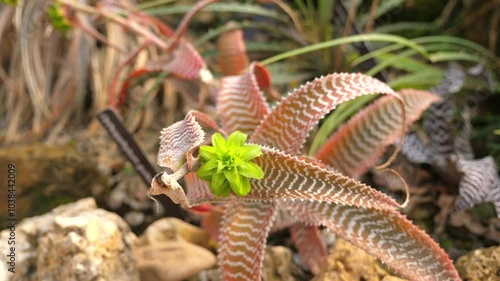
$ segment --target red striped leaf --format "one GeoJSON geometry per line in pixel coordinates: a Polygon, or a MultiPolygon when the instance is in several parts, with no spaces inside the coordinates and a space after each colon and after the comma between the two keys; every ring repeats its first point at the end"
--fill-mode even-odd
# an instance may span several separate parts
{"type": "Polygon", "coordinates": [[[291,226],[290,231],[291,236],[294,243],[303,261],[309,268],[314,274],[318,274],[325,267],[327,263],[328,252],[318,227],[313,225],[306,225],[302,223],[298,223],[291,226]]]}
{"type": "Polygon", "coordinates": [[[413,224],[397,211],[393,210],[379,210],[345,205],[314,202],[293,202],[290,206],[295,214],[303,220],[309,223],[326,226],[336,234],[370,254],[378,258],[404,277],[416,281],[456,281],[460,279],[451,261],[443,250],[423,231],[413,224]]]}
{"type": "Polygon", "coordinates": [[[206,66],[201,56],[195,48],[190,43],[183,39],[180,39],[172,53],[165,54],[155,61],[149,64],[144,68],[149,72],[166,72],[178,78],[182,79],[191,80],[199,78],[206,66]]]}
{"type": "Polygon", "coordinates": [[[161,131],[160,142],[160,146],[158,154],[158,165],[172,169],[173,171],[177,171],[187,161],[190,169],[193,164],[189,162],[194,160],[192,154],[192,150],[198,147],[202,144],[205,136],[205,133],[200,125],[208,127],[217,131],[221,131],[221,129],[209,116],[197,111],[189,111],[183,120],[177,122],[161,131]]]}
{"type": "Polygon", "coordinates": [[[238,130],[249,135],[253,133],[260,123],[269,113],[269,108],[260,91],[253,70],[257,63],[252,63],[248,72],[238,76],[234,76],[224,77],[221,82],[221,88],[218,95],[217,107],[224,129],[229,132],[238,130]]]}
{"type": "MultiPolygon", "coordinates": [[[[261,167],[264,172],[264,177],[260,180],[250,179],[251,189],[247,196],[240,198],[244,201],[253,200],[265,201],[284,200],[308,200],[352,205],[362,207],[386,209],[395,209],[398,205],[392,198],[362,183],[333,171],[328,170],[321,166],[317,166],[312,163],[276,150],[263,147],[262,151],[263,155],[254,159],[255,163],[261,167]]],[[[236,197],[215,198],[205,185],[200,182],[196,183],[199,179],[189,176],[189,180],[194,184],[189,187],[187,196],[181,189],[172,190],[169,186],[177,176],[164,174],[165,186],[154,185],[158,188],[153,194],[163,193],[167,195],[175,194],[176,198],[181,198],[177,201],[182,201],[184,206],[189,208],[194,205],[210,202],[235,201],[236,197]]],[[[188,149],[183,146],[183,150],[188,149]]]]}
{"type": "Polygon", "coordinates": [[[196,172],[188,172],[185,177],[187,198],[188,197],[192,205],[195,206],[199,204],[203,204],[209,201],[215,201],[215,196],[211,192],[207,183],[199,178],[196,174],[196,172]]]}
{"type": "Polygon", "coordinates": [[[276,206],[275,202],[263,203],[259,202],[239,201],[233,201],[226,209],[223,219],[220,234],[219,262],[221,267],[224,280],[261,280],[262,263],[264,256],[264,251],[268,234],[276,212],[276,206]]]}
{"type": "MultiPolygon", "coordinates": [[[[249,62],[246,52],[245,43],[243,39],[243,33],[241,29],[232,29],[221,34],[218,41],[218,59],[220,71],[223,76],[227,76],[238,75],[242,74],[248,68],[249,62]]],[[[235,25],[233,22],[229,22],[225,27],[234,27],[235,25]]]]}
{"type": "Polygon", "coordinates": [[[160,166],[169,168],[175,171],[179,169],[183,164],[187,162],[187,155],[192,148],[199,146],[203,142],[205,134],[200,125],[196,122],[194,114],[191,112],[185,116],[184,120],[177,122],[161,131],[160,142],[160,146],[158,154],[158,165],[160,166]]]}
{"type": "Polygon", "coordinates": [[[318,78],[298,88],[278,105],[267,117],[257,129],[250,141],[279,149],[287,153],[294,154],[299,152],[306,138],[310,131],[324,115],[335,108],[342,103],[362,95],[375,93],[394,94],[396,93],[387,85],[371,77],[361,74],[354,74],[342,73],[340,74],[333,74],[318,78]]]}
{"type": "MultiPolygon", "coordinates": [[[[368,168],[372,167],[379,158],[384,152],[387,146],[395,142],[401,132],[402,122],[402,108],[399,100],[393,96],[386,96],[379,99],[363,110],[358,113],[326,141],[323,147],[316,154],[317,159],[337,169],[346,176],[355,177],[365,172],[368,168]]],[[[406,110],[406,119],[405,128],[408,128],[413,122],[419,118],[424,110],[432,103],[440,99],[439,97],[427,91],[411,90],[403,90],[399,92],[404,101],[406,110]]]]}
{"type": "Polygon", "coordinates": [[[261,167],[264,172],[264,178],[260,180],[251,180],[252,187],[250,193],[243,199],[248,200],[293,200],[297,199],[306,200],[313,200],[321,202],[331,202],[372,208],[391,209],[397,208],[398,204],[390,197],[362,183],[338,173],[313,164],[312,162],[303,160],[297,157],[291,156],[280,151],[263,147],[262,149],[263,155],[254,159],[254,162],[261,167]]]}

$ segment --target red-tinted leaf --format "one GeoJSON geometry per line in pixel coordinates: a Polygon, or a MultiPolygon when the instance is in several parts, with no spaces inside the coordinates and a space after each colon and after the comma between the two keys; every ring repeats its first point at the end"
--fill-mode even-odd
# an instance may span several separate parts
{"type": "Polygon", "coordinates": [[[293,210],[292,212],[306,222],[326,226],[336,234],[370,254],[378,258],[404,277],[416,281],[456,281],[460,279],[451,261],[443,250],[423,231],[414,225],[396,210],[382,210],[363,208],[345,205],[314,202],[293,202],[290,206],[293,210]]]}
{"type": "MultiPolygon", "coordinates": [[[[240,200],[258,200],[262,201],[285,200],[315,200],[321,202],[332,202],[363,207],[386,209],[395,209],[398,205],[392,198],[360,182],[332,171],[278,151],[263,147],[262,149],[263,155],[253,160],[264,172],[264,178],[260,180],[251,179],[251,191],[240,200]]],[[[176,202],[181,202],[186,207],[209,202],[233,201],[236,197],[215,198],[205,184],[197,183],[189,187],[187,196],[175,183],[179,175],[164,175],[162,177],[166,184],[158,184],[153,187],[152,195],[163,194],[175,197],[176,202]]],[[[181,147],[179,151],[187,149],[185,147],[181,147]]],[[[199,179],[189,179],[194,181],[199,179]]]]}
{"type": "MultiPolygon", "coordinates": [[[[365,172],[368,168],[372,167],[383,153],[388,145],[392,144],[399,136],[402,126],[402,111],[400,100],[393,96],[386,96],[381,98],[363,110],[358,113],[326,141],[324,146],[317,153],[316,158],[326,164],[330,165],[338,170],[346,176],[355,177],[365,172]]],[[[406,121],[405,128],[408,128],[414,121],[418,119],[424,110],[432,103],[440,99],[430,92],[414,90],[404,90],[399,92],[404,101],[406,109],[406,121]]]]}
{"type": "Polygon", "coordinates": [[[213,205],[210,203],[205,203],[198,205],[194,206],[191,208],[186,208],[189,212],[200,215],[206,215],[210,213],[213,205]]]}
{"type": "Polygon", "coordinates": [[[172,53],[165,54],[155,61],[150,63],[149,65],[145,67],[149,72],[166,72],[180,79],[192,80],[200,77],[200,71],[206,68],[205,64],[201,56],[191,44],[185,40],[180,40],[172,53]]]}
{"type": "Polygon", "coordinates": [[[201,127],[195,119],[195,114],[191,111],[185,116],[184,120],[177,122],[161,131],[160,142],[160,146],[158,154],[158,165],[160,166],[169,168],[175,171],[179,169],[187,160],[186,156],[191,149],[198,146],[203,142],[205,134],[201,127]]]}
{"type": "MultiPolygon", "coordinates": [[[[181,40],[172,54],[168,53],[161,56],[155,61],[150,63],[143,68],[132,71],[126,78],[118,92],[118,101],[116,104],[117,107],[121,106],[125,100],[127,94],[131,83],[131,79],[139,77],[148,74],[162,72],[166,72],[179,79],[191,80],[199,78],[211,80],[211,75],[201,57],[191,44],[184,40],[181,40]]],[[[111,86],[110,92],[113,98],[118,86],[116,81],[114,81],[111,86]]],[[[109,101],[113,103],[115,101],[109,101]]]]}
{"type": "Polygon", "coordinates": [[[255,63],[255,68],[254,66],[253,72],[256,78],[258,85],[260,89],[265,90],[271,87],[271,77],[268,69],[264,66],[258,63],[255,63]]]}
{"type": "Polygon", "coordinates": [[[264,172],[264,178],[260,180],[251,180],[252,188],[250,193],[244,198],[248,200],[276,200],[280,199],[285,200],[292,199],[313,200],[384,209],[384,208],[395,209],[398,205],[392,198],[362,183],[338,173],[313,164],[312,162],[285,154],[280,151],[263,147],[262,149],[263,155],[255,159],[254,162],[261,167],[264,172]]]}
{"type": "Polygon", "coordinates": [[[297,89],[277,106],[267,117],[257,129],[250,141],[256,143],[276,148],[293,155],[299,152],[306,138],[310,131],[324,115],[335,108],[341,103],[355,98],[362,95],[376,93],[395,94],[391,88],[385,84],[375,79],[362,74],[352,74],[343,73],[339,74],[333,74],[315,79],[315,80],[304,85],[297,89]]]}
{"type": "Polygon", "coordinates": [[[258,86],[267,98],[277,101],[281,101],[282,99],[281,95],[271,87],[271,78],[269,70],[264,66],[258,63],[256,63],[254,69],[253,67],[253,72],[256,78],[258,86]]]}
{"type": "Polygon", "coordinates": [[[135,21],[143,23],[146,25],[152,25],[163,35],[167,37],[172,37],[174,33],[174,31],[162,21],[161,20],[157,18],[141,12],[134,12],[130,14],[131,20],[133,19],[135,21]]]}
{"type": "Polygon", "coordinates": [[[219,206],[211,205],[211,211],[202,216],[201,225],[205,231],[206,230],[214,241],[219,241],[221,224],[222,224],[222,218],[227,205],[223,204],[219,206]]]}
{"type": "MultiPolygon", "coordinates": [[[[223,76],[241,75],[248,68],[249,62],[246,52],[245,43],[243,39],[243,33],[241,29],[232,29],[221,34],[218,41],[218,59],[220,70],[223,76]]],[[[228,27],[234,27],[235,24],[231,22],[225,25],[228,27]]]]}
{"type": "Polygon", "coordinates": [[[298,223],[293,225],[290,229],[290,233],[293,241],[303,261],[310,269],[314,274],[318,274],[322,269],[324,269],[327,263],[328,252],[318,227],[313,225],[306,225],[302,223],[298,223]]]}
{"type": "Polygon", "coordinates": [[[276,204],[273,202],[266,203],[243,201],[234,201],[227,206],[226,211],[223,216],[222,227],[220,233],[219,263],[221,267],[224,280],[250,280],[261,281],[262,264],[267,237],[274,217],[276,212],[276,204]]]}
{"type": "Polygon", "coordinates": [[[186,196],[189,198],[192,205],[197,205],[197,202],[204,203],[210,200],[215,200],[215,196],[211,192],[209,187],[207,183],[199,178],[196,174],[196,172],[190,172],[185,175],[186,189],[186,196]]]}
{"type": "Polygon", "coordinates": [[[192,150],[198,147],[204,140],[205,133],[200,125],[208,127],[217,131],[221,131],[217,124],[209,117],[202,113],[197,111],[189,111],[183,120],[175,123],[168,127],[162,130],[160,138],[160,146],[158,154],[158,165],[172,169],[173,171],[177,171],[184,163],[188,162],[188,168],[191,169],[194,162],[194,157],[192,154],[192,150]]]}
{"type": "Polygon", "coordinates": [[[253,69],[255,62],[250,67],[250,71],[242,75],[225,77],[221,81],[221,88],[218,96],[217,107],[222,124],[224,129],[229,132],[237,130],[249,135],[253,133],[262,120],[266,117],[269,112],[269,108],[257,86],[257,82],[253,73],[253,69]]]}

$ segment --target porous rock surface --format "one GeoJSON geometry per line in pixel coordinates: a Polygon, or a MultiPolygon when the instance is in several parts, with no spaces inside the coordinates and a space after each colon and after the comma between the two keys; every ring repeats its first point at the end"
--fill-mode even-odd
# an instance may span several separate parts
{"type": "Polygon", "coordinates": [[[206,248],[210,248],[210,239],[208,233],[200,228],[178,219],[174,218],[165,218],[157,221],[150,225],[140,237],[137,244],[136,253],[141,281],[178,281],[193,277],[203,271],[216,267],[217,259],[214,253],[206,248]]]}
{"type": "MultiPolygon", "coordinates": [[[[15,265],[15,273],[6,271],[6,255],[1,256],[0,280],[9,280],[13,281],[22,280],[44,281],[57,280],[80,281],[105,281],[109,280],[138,281],[139,277],[133,247],[136,237],[122,218],[113,213],[97,208],[94,198],[86,198],[75,202],[58,207],[46,214],[22,220],[16,227],[15,232],[16,241],[15,250],[16,258],[15,265]]],[[[11,230],[6,229],[0,233],[0,240],[6,242],[11,230]]],[[[7,243],[1,243],[0,248],[1,253],[8,252],[7,243]]]]}
{"type": "Polygon", "coordinates": [[[500,246],[474,250],[466,255],[459,258],[456,264],[457,270],[460,276],[463,280],[474,281],[496,281],[500,280],[500,246]]]}
{"type": "Polygon", "coordinates": [[[369,281],[404,281],[406,280],[388,274],[376,261],[373,257],[349,243],[341,239],[337,239],[328,258],[327,267],[324,271],[316,276],[312,281],[362,281],[360,280],[369,281]]]}

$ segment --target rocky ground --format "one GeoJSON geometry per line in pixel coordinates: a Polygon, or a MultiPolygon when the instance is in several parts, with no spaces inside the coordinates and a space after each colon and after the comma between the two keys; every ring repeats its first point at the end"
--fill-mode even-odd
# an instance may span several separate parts
{"type": "MultiPolygon", "coordinates": [[[[220,279],[217,271],[216,244],[203,229],[174,218],[164,218],[156,221],[147,228],[141,236],[136,236],[125,221],[115,213],[98,208],[94,199],[89,197],[58,207],[43,215],[25,219],[18,224],[16,231],[16,273],[7,272],[7,255],[0,256],[0,280],[63,280],[88,281],[92,280],[155,281],[172,281],[183,280],[196,281],[220,279]]],[[[387,270],[370,256],[340,239],[333,242],[327,268],[312,280],[340,280],[397,281],[402,279],[390,275],[387,270]]],[[[473,251],[457,260],[456,266],[463,280],[489,281],[500,280],[500,247],[492,247],[473,251]]],[[[266,281],[291,280],[307,280],[311,277],[302,267],[297,255],[288,248],[281,246],[267,246],[262,279],[266,281]]],[[[7,241],[10,232],[7,228],[0,233],[0,241],[7,241]]],[[[8,252],[8,245],[3,242],[0,246],[0,252],[4,253],[8,252]]]]}

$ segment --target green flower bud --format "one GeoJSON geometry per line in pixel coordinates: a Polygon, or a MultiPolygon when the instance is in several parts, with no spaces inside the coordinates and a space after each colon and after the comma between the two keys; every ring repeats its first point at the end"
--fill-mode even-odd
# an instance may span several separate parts
{"type": "Polygon", "coordinates": [[[200,159],[203,164],[196,173],[203,180],[207,181],[212,193],[219,197],[224,197],[229,195],[231,191],[238,196],[245,196],[249,193],[251,188],[249,179],[262,179],[264,174],[261,168],[250,160],[262,155],[261,147],[257,145],[251,145],[245,144],[248,135],[235,130],[225,141],[220,133],[215,133],[212,137],[212,146],[200,146],[200,159]]]}

